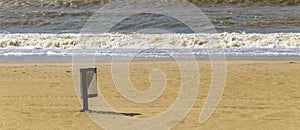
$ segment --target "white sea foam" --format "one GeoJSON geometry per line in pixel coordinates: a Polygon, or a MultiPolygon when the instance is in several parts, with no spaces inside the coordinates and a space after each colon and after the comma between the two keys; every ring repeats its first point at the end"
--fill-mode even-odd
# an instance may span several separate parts
{"type": "Polygon", "coordinates": [[[281,33],[259,34],[235,33],[217,33],[215,34],[96,34],[40,34],[0,34],[0,55],[43,55],[64,55],[79,54],[87,52],[83,50],[94,49],[98,49],[99,55],[110,55],[119,53],[127,49],[150,49],[148,48],[157,49],[193,49],[195,54],[202,53],[201,49],[210,48],[216,49],[227,48],[227,53],[236,54],[292,54],[299,55],[300,45],[300,33],[281,33]]]}

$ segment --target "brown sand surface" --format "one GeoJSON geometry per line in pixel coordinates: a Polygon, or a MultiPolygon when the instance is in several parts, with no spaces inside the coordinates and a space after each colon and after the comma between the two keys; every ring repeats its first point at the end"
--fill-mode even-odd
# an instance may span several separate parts
{"type": "MultiPolygon", "coordinates": [[[[206,123],[202,124],[198,123],[198,118],[208,93],[211,78],[210,61],[199,60],[200,78],[200,88],[197,100],[187,117],[173,129],[253,129],[257,128],[264,129],[300,129],[300,61],[274,60],[227,60],[227,78],[226,85],[222,99],[218,107],[213,115],[206,123]]],[[[79,112],[81,108],[74,91],[72,79],[72,63],[0,63],[0,129],[100,129],[85,113],[79,112]]],[[[169,61],[135,61],[130,66],[130,78],[134,86],[141,91],[149,89],[150,85],[148,74],[154,69],[161,69],[166,74],[167,84],[165,91],[160,98],[153,102],[146,104],[139,104],[128,101],[119,94],[114,85],[111,74],[111,65],[107,62],[101,62],[97,63],[98,69],[99,88],[106,99],[118,112],[133,112],[143,114],[134,118],[144,118],[156,115],[168,109],[174,102],[178,94],[180,87],[180,71],[175,62],[169,61]]]]}

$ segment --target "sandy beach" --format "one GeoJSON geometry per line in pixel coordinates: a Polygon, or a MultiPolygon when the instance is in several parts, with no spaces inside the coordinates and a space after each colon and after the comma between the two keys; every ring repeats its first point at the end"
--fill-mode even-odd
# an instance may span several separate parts
{"type": "MultiPolygon", "coordinates": [[[[197,100],[187,117],[173,129],[257,129],[300,129],[300,60],[227,60],[227,78],[226,85],[222,99],[218,107],[213,115],[206,123],[202,124],[198,123],[198,118],[209,90],[211,77],[210,62],[205,60],[199,60],[200,80],[200,88],[197,100]]],[[[80,112],[81,107],[75,94],[72,78],[72,63],[0,63],[0,129],[101,129],[85,113],[80,112]]],[[[150,86],[148,76],[152,69],[159,69],[163,70],[167,78],[167,84],[166,89],[162,96],[157,100],[148,104],[139,104],[128,101],[119,94],[114,85],[111,74],[111,66],[109,62],[98,62],[98,86],[106,99],[114,108],[120,112],[134,112],[143,114],[134,118],[144,118],[159,114],[169,108],[176,99],[180,86],[180,70],[174,61],[134,61],[130,67],[130,78],[134,86],[140,90],[147,90],[150,86]]]]}

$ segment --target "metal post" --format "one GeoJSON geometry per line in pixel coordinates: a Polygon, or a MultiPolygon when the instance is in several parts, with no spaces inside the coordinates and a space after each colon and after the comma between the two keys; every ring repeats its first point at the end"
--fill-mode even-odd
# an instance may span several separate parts
{"type": "Polygon", "coordinates": [[[86,81],[86,70],[84,69],[80,69],[81,77],[81,88],[82,92],[83,106],[83,111],[87,111],[88,109],[88,85],[86,81]]]}

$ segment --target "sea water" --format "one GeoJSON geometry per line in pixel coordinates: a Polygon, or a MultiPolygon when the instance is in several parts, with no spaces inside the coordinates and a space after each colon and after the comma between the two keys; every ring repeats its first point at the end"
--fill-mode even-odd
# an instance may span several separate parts
{"type": "MultiPolygon", "coordinates": [[[[134,32],[124,33],[116,33],[90,34],[93,39],[93,46],[83,45],[89,41],[81,39],[82,34],[81,30],[89,18],[100,8],[110,1],[102,0],[87,0],[83,1],[71,0],[40,1],[34,0],[20,1],[18,0],[0,1],[0,59],[2,62],[9,61],[71,61],[73,55],[87,55],[96,56],[98,60],[110,60],[114,57],[133,57],[137,59],[169,59],[171,54],[181,55],[183,60],[186,55],[193,55],[199,59],[208,59],[209,54],[225,55],[228,58],[252,59],[251,58],[299,59],[300,51],[300,3],[296,1],[280,0],[282,1],[248,1],[244,2],[223,0],[224,1],[210,2],[202,0],[191,1],[209,18],[217,33],[177,34],[173,33],[163,34],[139,34],[134,32]]],[[[171,30],[176,30],[179,26],[167,26],[171,30]]],[[[134,20],[128,22],[131,26],[135,24],[134,20]]],[[[160,23],[158,18],[154,23],[160,23]]],[[[121,28],[127,28],[125,23],[121,28]]]]}

